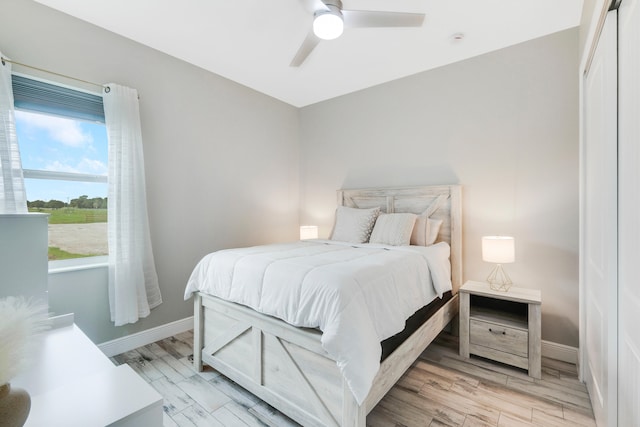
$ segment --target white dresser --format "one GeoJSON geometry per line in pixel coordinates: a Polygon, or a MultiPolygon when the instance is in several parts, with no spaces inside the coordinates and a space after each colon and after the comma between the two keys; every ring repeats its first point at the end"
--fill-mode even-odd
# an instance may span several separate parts
{"type": "Polygon", "coordinates": [[[25,426],[30,427],[52,426],[79,427],[108,426],[129,427],[138,426],[143,427],[162,426],[163,418],[162,397],[127,365],[115,366],[86,336],[73,322],[73,315],[65,315],[55,319],[53,327],[44,335],[40,353],[33,354],[29,369],[11,381],[12,387],[21,387],[29,392],[32,400],[30,413],[25,426]]]}

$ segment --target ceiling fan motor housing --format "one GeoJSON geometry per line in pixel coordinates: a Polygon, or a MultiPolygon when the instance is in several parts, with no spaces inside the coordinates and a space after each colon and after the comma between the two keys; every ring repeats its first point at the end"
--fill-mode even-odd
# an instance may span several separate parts
{"type": "Polygon", "coordinates": [[[325,3],[327,9],[319,10],[314,13],[313,30],[316,36],[324,40],[331,40],[337,38],[342,34],[344,27],[343,15],[341,9],[341,1],[337,0],[330,0],[335,2],[338,4],[334,4],[330,2],[325,3]]]}

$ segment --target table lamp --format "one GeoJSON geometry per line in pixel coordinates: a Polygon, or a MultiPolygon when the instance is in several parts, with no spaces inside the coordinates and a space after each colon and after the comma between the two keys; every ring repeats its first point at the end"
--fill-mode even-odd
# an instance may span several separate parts
{"type": "Polygon", "coordinates": [[[512,281],[503,269],[501,264],[514,262],[515,258],[514,241],[514,237],[504,236],[484,236],[482,239],[482,255],[483,261],[497,264],[486,279],[491,289],[506,292],[512,286],[512,281]]]}
{"type": "Polygon", "coordinates": [[[312,225],[307,225],[303,226],[300,226],[300,240],[311,239],[317,239],[318,237],[318,226],[312,225]]]}

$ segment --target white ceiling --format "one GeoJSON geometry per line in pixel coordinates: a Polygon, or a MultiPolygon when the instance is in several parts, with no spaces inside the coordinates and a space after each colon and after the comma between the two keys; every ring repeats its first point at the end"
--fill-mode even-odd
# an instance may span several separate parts
{"type": "Polygon", "coordinates": [[[299,69],[288,66],[312,25],[314,0],[82,0],[35,0],[41,3],[183,60],[298,107],[304,106],[492,51],[579,25],[584,0],[343,0],[344,9],[426,13],[425,23],[419,28],[385,28],[347,29],[337,40],[321,42],[299,69]],[[460,41],[454,41],[452,35],[462,33],[466,36],[460,41]]]}

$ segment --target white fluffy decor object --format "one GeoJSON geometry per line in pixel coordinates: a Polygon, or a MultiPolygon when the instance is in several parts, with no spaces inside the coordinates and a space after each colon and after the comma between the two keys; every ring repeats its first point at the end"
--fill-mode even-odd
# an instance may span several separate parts
{"type": "Polygon", "coordinates": [[[7,383],[27,366],[30,356],[34,354],[37,343],[36,336],[49,327],[47,306],[41,302],[37,302],[21,297],[0,298],[0,386],[7,383]]]}

